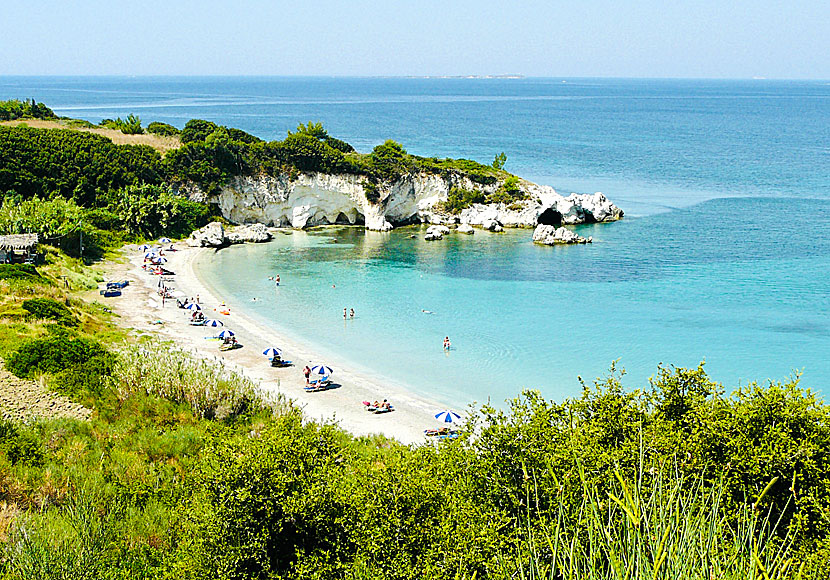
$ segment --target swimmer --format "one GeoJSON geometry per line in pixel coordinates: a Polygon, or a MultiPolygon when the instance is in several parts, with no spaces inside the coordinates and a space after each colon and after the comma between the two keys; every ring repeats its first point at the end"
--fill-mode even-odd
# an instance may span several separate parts
{"type": "Polygon", "coordinates": [[[355,316],[355,312],[353,308],[351,308],[350,311],[350,318],[352,318],[352,320],[355,316]]]}
{"type": "Polygon", "coordinates": [[[277,286],[279,286],[280,282],[280,276],[278,275],[277,274],[275,278],[274,278],[276,287],[277,286]]]}
{"type": "Polygon", "coordinates": [[[425,310],[427,309],[422,309],[422,313],[429,314],[434,314],[434,312],[433,311],[425,310]]]}
{"type": "Polygon", "coordinates": [[[336,286],[335,284],[332,284],[332,287],[333,289],[337,287],[336,286]]]}
{"type": "Polygon", "coordinates": [[[344,308],[343,313],[343,317],[345,321],[347,318],[347,308],[344,308]]]}
{"type": "Polygon", "coordinates": [[[448,337],[449,336],[446,336],[443,342],[443,347],[445,350],[449,350],[451,346],[451,343],[448,337]]]}

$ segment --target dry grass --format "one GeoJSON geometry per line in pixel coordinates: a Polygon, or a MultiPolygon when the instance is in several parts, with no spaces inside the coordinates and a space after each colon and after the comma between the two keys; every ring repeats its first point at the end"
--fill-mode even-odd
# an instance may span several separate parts
{"type": "Polygon", "coordinates": [[[43,129],[69,129],[93,133],[106,137],[116,144],[137,145],[149,145],[164,155],[169,150],[178,148],[182,145],[177,137],[151,134],[129,135],[122,133],[118,130],[100,127],[93,128],[69,127],[64,121],[58,121],[35,119],[28,119],[24,120],[2,121],[0,125],[9,126],[18,126],[23,125],[34,128],[43,129]]]}

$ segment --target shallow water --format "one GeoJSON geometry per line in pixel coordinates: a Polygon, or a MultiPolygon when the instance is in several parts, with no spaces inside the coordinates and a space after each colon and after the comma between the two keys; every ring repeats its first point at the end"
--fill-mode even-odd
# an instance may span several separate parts
{"type": "Polygon", "coordinates": [[[580,228],[580,234],[594,236],[594,245],[550,248],[530,244],[530,230],[515,230],[500,234],[452,235],[438,242],[424,242],[418,228],[404,228],[385,235],[352,228],[332,228],[278,236],[274,243],[229,248],[201,259],[200,270],[223,296],[231,296],[260,319],[299,340],[323,346],[327,352],[451,403],[491,399],[497,403],[527,387],[538,388],[552,398],[579,394],[578,374],[589,380],[603,374],[615,358],[627,371],[626,385],[642,386],[660,363],[690,366],[704,360],[712,377],[731,387],[754,380],[785,379],[796,369],[804,369],[803,384],[821,390],[830,378],[830,305],[824,273],[830,265],[829,201],[782,199],[723,199],[660,215],[580,228]],[[790,209],[803,217],[798,229],[784,230],[775,217],[790,209]],[[343,321],[343,307],[356,309],[356,319],[343,321]],[[441,347],[445,334],[450,336],[454,348],[447,354],[441,347]],[[276,289],[267,277],[279,273],[283,283],[276,289]]]}

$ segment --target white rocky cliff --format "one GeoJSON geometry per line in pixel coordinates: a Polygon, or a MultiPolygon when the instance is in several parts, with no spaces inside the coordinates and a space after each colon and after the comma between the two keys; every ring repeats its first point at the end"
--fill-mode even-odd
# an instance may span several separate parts
{"type": "Polygon", "coordinates": [[[556,226],[619,220],[624,213],[600,193],[561,196],[550,187],[521,181],[519,186],[527,198],[507,206],[503,204],[476,204],[455,215],[440,211],[435,205],[446,200],[451,188],[478,189],[485,194],[493,193],[500,184],[481,185],[460,174],[443,175],[424,173],[405,175],[384,189],[377,201],[367,200],[363,176],[347,174],[302,173],[292,180],[286,175],[239,176],[234,178],[216,194],[206,195],[198,190],[189,192],[192,198],[218,205],[224,217],[234,223],[261,223],[269,226],[300,228],[329,224],[363,224],[369,230],[386,231],[397,225],[423,223],[447,225],[462,224],[498,231],[503,227],[535,227],[540,224],[556,226]]]}

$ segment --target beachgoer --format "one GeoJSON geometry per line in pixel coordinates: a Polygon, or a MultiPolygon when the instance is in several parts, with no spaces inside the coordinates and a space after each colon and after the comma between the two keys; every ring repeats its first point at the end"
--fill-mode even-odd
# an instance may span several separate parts
{"type": "Polygon", "coordinates": [[[343,317],[345,321],[347,318],[347,308],[344,307],[343,313],[343,317]]]}
{"type": "Polygon", "coordinates": [[[303,370],[303,372],[307,386],[309,383],[311,369],[306,365],[303,370]]]}
{"type": "Polygon", "coordinates": [[[443,342],[443,347],[445,350],[449,350],[451,346],[451,344],[448,336],[446,336],[443,342]]]}
{"type": "Polygon", "coordinates": [[[275,278],[275,284],[278,286],[280,283],[280,276],[277,274],[275,278]]]}
{"type": "Polygon", "coordinates": [[[195,297],[195,302],[196,304],[200,304],[199,296],[197,293],[195,297]]]}
{"type": "Polygon", "coordinates": [[[425,309],[422,309],[422,313],[429,314],[433,314],[433,312],[425,309]]]}
{"type": "Polygon", "coordinates": [[[355,312],[353,308],[351,308],[350,311],[350,318],[352,318],[352,320],[355,316],[355,312]]]}

